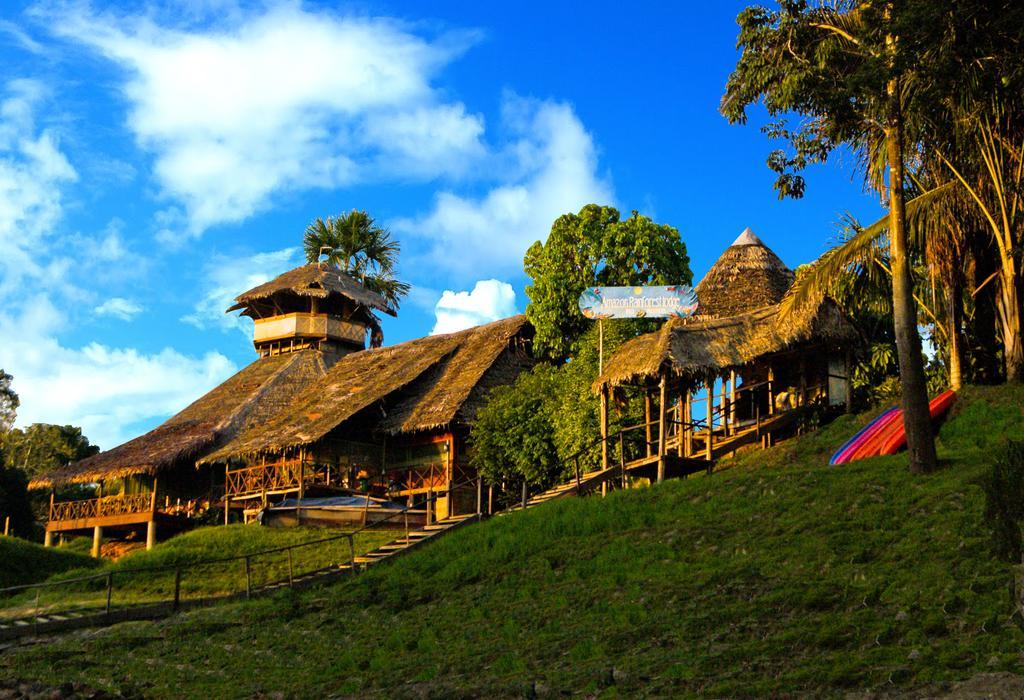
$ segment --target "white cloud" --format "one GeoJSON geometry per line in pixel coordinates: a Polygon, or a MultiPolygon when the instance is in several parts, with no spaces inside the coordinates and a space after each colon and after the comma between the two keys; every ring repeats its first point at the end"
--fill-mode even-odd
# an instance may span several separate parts
{"type": "Polygon", "coordinates": [[[459,103],[446,103],[430,83],[432,76],[467,48],[474,38],[466,33],[427,40],[389,19],[346,17],[304,10],[296,4],[284,4],[253,14],[232,13],[228,20],[199,30],[156,25],[151,19],[92,13],[86,9],[53,13],[49,23],[57,33],[88,46],[127,69],[129,77],[122,91],[130,106],[129,124],[141,146],[156,155],[155,173],[165,193],[183,205],[189,223],[185,233],[196,235],[213,224],[241,221],[267,206],[275,194],[312,188],[334,188],[383,176],[422,177],[461,173],[485,151],[479,140],[484,122],[459,103]]]}
{"type": "Polygon", "coordinates": [[[144,310],[142,306],[135,302],[121,297],[113,297],[93,309],[93,313],[98,316],[111,316],[124,321],[127,321],[144,310]]]}
{"type": "Polygon", "coordinates": [[[557,102],[528,100],[511,95],[505,95],[504,124],[514,138],[494,168],[507,176],[506,181],[479,197],[467,197],[448,191],[438,193],[432,211],[419,218],[399,220],[395,229],[426,244],[429,262],[453,273],[460,279],[469,279],[478,274],[505,274],[521,269],[523,254],[533,241],[546,239],[553,221],[562,214],[577,211],[587,203],[613,203],[612,185],[597,175],[597,153],[592,138],[569,105],[557,102]]]}
{"type": "Polygon", "coordinates": [[[510,284],[494,279],[477,281],[471,292],[445,290],[435,306],[436,323],[430,334],[449,333],[511,316],[516,313],[515,292],[510,284]]]}
{"type": "Polygon", "coordinates": [[[238,330],[251,337],[252,329],[251,322],[235,313],[226,314],[225,310],[232,305],[234,298],[240,294],[271,279],[301,263],[299,248],[291,247],[285,249],[246,256],[216,256],[207,263],[203,271],[203,287],[199,301],[195,304],[193,312],[180,319],[201,329],[218,328],[222,330],[238,330]]]}
{"type": "Polygon", "coordinates": [[[64,287],[63,273],[69,263],[66,259],[51,256],[50,249],[42,256],[43,237],[56,223],[62,212],[62,186],[77,179],[77,173],[58,148],[56,135],[48,130],[38,131],[35,122],[35,111],[45,95],[45,89],[39,82],[28,80],[12,80],[5,85],[5,94],[0,104],[0,299],[17,287],[25,277],[49,277],[55,286],[64,287]]]}
{"type": "MultiPolygon", "coordinates": [[[[14,388],[20,394],[19,426],[35,422],[79,424],[93,441],[108,448],[131,437],[130,424],[173,414],[234,371],[233,363],[215,352],[199,358],[185,356],[169,348],[152,354],[92,342],[76,349],[63,345],[58,336],[70,328],[72,320],[56,308],[51,297],[61,297],[81,303],[93,293],[75,287],[69,276],[84,269],[93,275],[100,261],[121,259],[126,253],[120,237],[120,222],[114,220],[99,240],[60,232],[65,188],[77,179],[77,173],[59,148],[55,133],[37,127],[35,117],[47,95],[42,85],[33,81],[19,80],[6,83],[0,105],[0,340],[0,367],[14,376],[14,388]],[[45,294],[26,290],[48,290],[45,294]]],[[[123,299],[111,299],[96,310],[131,315],[132,304],[123,299]]]]}
{"type": "Polygon", "coordinates": [[[235,366],[221,354],[212,352],[200,357],[188,357],[168,348],[153,354],[145,354],[131,348],[114,348],[93,342],[77,349],[63,346],[55,336],[68,322],[44,295],[26,299],[18,315],[0,315],[0,365],[14,377],[13,387],[22,401],[18,414],[18,425],[40,422],[79,425],[94,443],[108,449],[133,436],[128,426],[134,423],[173,414],[233,373],[235,366]]]}

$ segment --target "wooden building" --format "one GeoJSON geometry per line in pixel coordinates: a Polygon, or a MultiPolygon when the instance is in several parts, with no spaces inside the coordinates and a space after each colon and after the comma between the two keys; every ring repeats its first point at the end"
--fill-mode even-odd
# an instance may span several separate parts
{"type": "Polygon", "coordinates": [[[812,408],[849,405],[849,350],[859,335],[834,303],[828,301],[781,322],[778,306],[795,276],[748,228],[724,253],[697,286],[698,312],[694,318],[668,320],[660,329],[626,342],[606,364],[593,389],[600,395],[604,439],[603,466],[657,479],[706,468],[720,457],[752,444],[770,445],[773,437],[794,429],[812,408]],[[644,402],[644,423],[608,434],[610,398],[615,394],[622,398],[631,393],[644,402]]]}
{"type": "Polygon", "coordinates": [[[436,506],[430,505],[434,518],[475,510],[479,485],[469,463],[469,428],[488,392],[495,386],[511,383],[520,373],[533,365],[531,349],[532,328],[521,315],[455,333],[431,336],[347,356],[335,364],[320,381],[300,394],[291,405],[268,421],[245,429],[223,446],[199,460],[201,465],[218,465],[225,469],[226,495],[232,507],[255,509],[287,496],[306,498],[339,490],[363,492],[417,504],[436,494],[436,506]]]}
{"type": "Polygon", "coordinates": [[[316,385],[339,359],[364,348],[367,333],[378,326],[372,311],[392,312],[381,297],[366,290],[347,274],[319,264],[309,264],[290,271],[239,296],[231,310],[241,309],[255,320],[254,344],[260,358],[153,430],[112,449],[38,477],[28,485],[33,490],[56,490],[71,484],[96,484],[95,498],[51,502],[45,540],[51,545],[54,533],[93,531],[95,556],[99,551],[105,529],[120,532],[146,532],[147,547],[155,543],[158,522],[170,528],[186,527],[188,519],[221,499],[224,487],[222,472],[196,468],[196,460],[245,431],[263,424],[290,404],[303,390],[316,385]]]}

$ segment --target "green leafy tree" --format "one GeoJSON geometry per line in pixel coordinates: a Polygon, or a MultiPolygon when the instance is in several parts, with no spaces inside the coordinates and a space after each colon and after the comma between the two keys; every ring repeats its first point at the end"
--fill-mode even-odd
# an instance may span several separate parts
{"type": "Polygon", "coordinates": [[[494,388],[490,393],[487,402],[479,411],[472,431],[473,453],[472,461],[483,477],[492,482],[510,481],[515,483],[524,480],[531,485],[546,485],[556,478],[561,469],[553,433],[553,423],[556,404],[552,399],[560,394],[563,381],[558,368],[542,363],[530,371],[521,374],[513,384],[494,388]]]}
{"type": "Polygon", "coordinates": [[[4,451],[0,444],[0,527],[2,529],[5,517],[10,519],[10,533],[28,537],[33,535],[34,520],[27,487],[28,480],[25,474],[21,470],[4,466],[4,451]]]}
{"type": "Polygon", "coordinates": [[[12,387],[13,376],[0,369],[0,437],[10,430],[15,422],[17,409],[20,404],[19,397],[12,387]]]}
{"type": "Polygon", "coordinates": [[[6,466],[23,470],[30,479],[43,473],[93,455],[98,453],[101,448],[90,443],[89,439],[82,434],[81,428],[69,425],[58,425],[35,423],[23,429],[12,429],[4,439],[6,466]]]}
{"type": "Polygon", "coordinates": [[[928,409],[927,385],[918,330],[906,226],[905,188],[907,180],[906,159],[920,139],[919,126],[934,95],[929,90],[929,58],[935,58],[936,34],[944,25],[941,8],[929,8],[927,3],[897,2],[861,2],[811,3],[806,0],[782,0],[777,11],[753,6],[739,14],[741,56],[727,84],[721,112],[732,122],[745,122],[747,107],[760,101],[776,121],[766,129],[770,136],[788,141],[793,150],[772,152],[768,163],[779,174],[775,185],[781,196],[803,196],[804,184],[800,171],[809,164],[824,162],[835,148],[846,145],[859,153],[868,182],[886,198],[889,210],[888,233],[892,282],[895,337],[898,353],[910,469],[917,474],[936,468],[936,453],[928,409]],[[794,112],[804,118],[797,130],[790,129],[784,117],[794,112]]]}
{"type": "Polygon", "coordinates": [[[691,284],[692,278],[686,247],[676,229],[664,224],[658,224],[634,211],[629,219],[622,221],[616,208],[589,204],[575,214],[565,214],[554,222],[546,242],[534,242],[525,255],[524,268],[532,283],[525,288],[530,301],[525,312],[536,330],[534,348],[540,355],[562,360],[570,355],[574,342],[594,323],[579,314],[578,299],[587,286],[691,284]]]}
{"type": "Polygon", "coordinates": [[[326,262],[344,271],[359,280],[366,288],[383,296],[391,307],[397,309],[402,299],[409,291],[410,284],[397,280],[394,275],[400,250],[400,243],[393,238],[388,230],[379,226],[365,211],[353,210],[346,214],[325,219],[318,218],[307,227],[303,242],[304,252],[308,262],[318,261],[322,251],[327,250],[326,262]]]}

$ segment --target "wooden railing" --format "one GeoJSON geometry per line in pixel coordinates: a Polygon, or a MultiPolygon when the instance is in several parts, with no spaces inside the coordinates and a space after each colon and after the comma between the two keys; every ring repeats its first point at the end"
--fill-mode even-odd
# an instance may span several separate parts
{"type": "Polygon", "coordinates": [[[154,494],[150,493],[142,493],[63,502],[53,502],[50,507],[49,520],[53,522],[80,520],[131,514],[152,512],[155,508],[154,494]]]}
{"type": "Polygon", "coordinates": [[[345,475],[345,468],[328,465],[311,463],[301,464],[299,460],[290,460],[253,466],[226,472],[226,484],[225,495],[229,498],[241,498],[264,493],[278,493],[292,491],[298,491],[301,483],[307,486],[341,484],[345,475]]]}
{"type": "MultiPolygon", "coordinates": [[[[376,479],[373,485],[391,496],[401,496],[438,491],[447,488],[447,465],[440,463],[429,463],[398,469],[391,469],[376,479]]],[[[452,481],[457,482],[470,481],[475,478],[475,471],[463,464],[455,464],[453,468],[452,481]]]]}

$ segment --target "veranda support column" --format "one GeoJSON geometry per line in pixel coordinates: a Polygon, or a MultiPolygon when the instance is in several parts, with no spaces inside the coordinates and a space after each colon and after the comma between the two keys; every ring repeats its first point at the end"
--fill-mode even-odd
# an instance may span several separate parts
{"type": "Polygon", "coordinates": [[[95,526],[94,529],[92,550],[91,551],[91,555],[95,558],[100,558],[101,556],[103,536],[103,529],[99,526],[95,526]]]}
{"type": "Polygon", "coordinates": [[[712,459],[714,418],[713,420],[714,404],[714,387],[716,378],[714,374],[710,374],[707,381],[707,390],[706,447],[705,458],[709,463],[712,459]]]}
{"type": "Polygon", "coordinates": [[[727,416],[728,416],[729,434],[735,434],[736,430],[736,413],[737,391],[737,374],[735,370],[730,370],[730,391],[729,404],[727,416]]]}
{"type": "Polygon", "coordinates": [[[53,547],[53,532],[46,529],[44,537],[44,547],[53,547]]]}
{"type": "Polygon", "coordinates": [[[683,448],[683,456],[690,458],[693,454],[693,425],[692,410],[693,404],[692,393],[688,390],[685,394],[684,412],[685,416],[684,434],[685,442],[683,448]]]}
{"type": "Polygon", "coordinates": [[[147,524],[147,534],[146,547],[147,551],[153,549],[157,542],[157,525],[155,520],[150,520],[147,524]]]}
{"type": "Polygon", "coordinates": [[[659,431],[658,450],[657,480],[659,483],[665,480],[665,465],[667,430],[666,422],[667,416],[667,386],[666,377],[662,374],[659,384],[659,410],[658,427],[659,431]]]}
{"type": "Polygon", "coordinates": [[[644,391],[645,395],[645,439],[646,443],[645,456],[648,457],[652,456],[652,401],[650,387],[645,385],[644,391]]]}
{"type": "Polygon", "coordinates": [[[688,416],[685,415],[688,406],[687,402],[688,392],[678,391],[677,418],[678,416],[677,431],[677,442],[676,449],[678,458],[684,457],[684,442],[685,432],[687,428],[688,416]]]}
{"type": "Polygon", "coordinates": [[[602,470],[607,470],[609,467],[608,444],[608,416],[609,390],[607,384],[601,387],[600,398],[600,424],[602,443],[602,470]]]}

